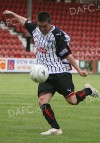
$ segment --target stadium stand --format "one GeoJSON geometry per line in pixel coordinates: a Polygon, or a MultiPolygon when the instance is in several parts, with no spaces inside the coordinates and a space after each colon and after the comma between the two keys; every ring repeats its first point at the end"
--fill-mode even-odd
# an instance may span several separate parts
{"type": "MultiPolygon", "coordinates": [[[[74,57],[77,59],[100,59],[100,17],[100,10],[96,9],[96,6],[91,5],[91,7],[90,8],[88,4],[87,7],[87,8],[84,12],[84,5],[86,5],[87,4],[77,3],[64,3],[58,2],[60,3],[52,2],[38,2],[34,0],[33,2],[32,9],[32,18],[34,22],[37,13],[41,11],[46,11],[50,13],[52,17],[52,23],[60,28],[70,35],[71,39],[70,46],[73,52],[74,57]],[[96,54],[94,56],[93,52],[94,50],[96,54]],[[72,7],[74,11],[73,13],[72,11],[72,7]],[[90,52],[91,54],[93,56],[90,56],[90,52]],[[81,9],[79,12],[79,8],[81,9]],[[81,52],[80,53],[80,54],[77,53],[81,52]],[[87,52],[88,50],[88,54],[87,52]]],[[[1,0],[0,3],[1,7],[0,12],[0,20],[6,20],[6,18],[2,16],[2,12],[6,9],[14,11],[14,12],[26,17],[26,0],[23,0],[23,2],[20,0],[8,0],[10,1],[6,0],[5,1],[1,0]]],[[[26,32],[25,28],[18,23],[16,24],[12,24],[8,23],[9,28],[10,27],[12,26],[14,27],[16,32],[21,33],[23,33],[23,36],[25,36],[26,32]]],[[[16,45],[16,43],[18,40],[16,37],[16,41],[15,43],[12,36],[10,42],[12,41],[15,51],[18,46],[22,51],[22,46],[20,42],[16,45]]],[[[5,44],[10,45],[9,40],[6,40],[5,44]]],[[[23,55],[25,51],[24,51],[19,55],[23,56],[23,55]]],[[[9,47],[5,46],[4,45],[4,49],[6,49],[9,47]]],[[[25,53],[27,55],[24,57],[29,57],[29,55],[25,53]]],[[[11,48],[13,46],[10,46],[10,50],[11,48]]],[[[13,23],[16,23],[14,20],[13,23]]],[[[8,34],[5,31],[6,35],[8,34]]],[[[10,52],[6,53],[6,55],[10,52]]],[[[3,41],[4,39],[0,40],[3,41]]],[[[3,43],[5,42],[0,42],[3,43]]]]}
{"type": "Polygon", "coordinates": [[[9,31],[6,29],[1,29],[0,27],[0,57],[9,57],[14,58],[12,57],[21,58],[19,57],[26,58],[35,58],[35,54],[30,52],[26,52],[25,47],[23,47],[23,46],[17,35],[11,35],[9,31]]]}

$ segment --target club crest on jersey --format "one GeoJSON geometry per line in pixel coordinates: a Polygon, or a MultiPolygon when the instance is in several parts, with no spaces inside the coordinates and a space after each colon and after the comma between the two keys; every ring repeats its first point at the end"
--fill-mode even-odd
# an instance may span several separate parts
{"type": "Polygon", "coordinates": [[[36,51],[42,52],[40,53],[45,53],[46,54],[47,53],[47,49],[43,48],[45,47],[40,47],[36,49],[38,50],[36,51]]]}

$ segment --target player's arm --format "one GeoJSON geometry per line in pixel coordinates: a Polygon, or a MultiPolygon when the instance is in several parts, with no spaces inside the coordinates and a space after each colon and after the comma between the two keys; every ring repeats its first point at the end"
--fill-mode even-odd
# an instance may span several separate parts
{"type": "Polygon", "coordinates": [[[87,73],[86,72],[81,70],[78,66],[74,58],[71,53],[71,51],[66,41],[66,38],[62,32],[61,36],[58,37],[57,44],[57,48],[56,52],[57,56],[58,56],[62,59],[65,59],[66,58],[71,65],[76,69],[81,76],[87,76],[87,73]]]}
{"type": "Polygon", "coordinates": [[[86,71],[82,71],[78,66],[73,56],[71,55],[73,54],[69,54],[66,58],[69,62],[78,72],[81,76],[87,76],[87,72],[86,71]]]}
{"type": "Polygon", "coordinates": [[[32,35],[33,30],[36,28],[37,24],[35,23],[30,22],[32,21],[27,20],[27,18],[21,16],[11,11],[6,10],[2,13],[5,15],[11,15],[19,21],[17,22],[19,22],[23,25],[24,25],[28,32],[32,35]]]}
{"type": "Polygon", "coordinates": [[[21,23],[23,25],[24,25],[26,20],[28,19],[26,18],[21,16],[11,11],[7,10],[6,10],[2,13],[5,15],[10,15],[17,19],[17,21],[21,23]]]}

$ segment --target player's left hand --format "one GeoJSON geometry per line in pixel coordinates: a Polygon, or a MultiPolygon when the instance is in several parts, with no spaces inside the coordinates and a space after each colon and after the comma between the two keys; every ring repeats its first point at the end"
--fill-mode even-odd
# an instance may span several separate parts
{"type": "Polygon", "coordinates": [[[80,76],[85,77],[89,74],[85,71],[80,70],[79,72],[78,72],[80,76]]]}

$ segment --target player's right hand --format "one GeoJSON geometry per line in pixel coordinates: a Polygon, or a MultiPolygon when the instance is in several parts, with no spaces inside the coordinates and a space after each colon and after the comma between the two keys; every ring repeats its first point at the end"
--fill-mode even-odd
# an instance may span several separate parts
{"type": "Polygon", "coordinates": [[[85,77],[89,74],[85,71],[79,70],[78,72],[80,76],[85,77]]]}
{"type": "Polygon", "coordinates": [[[12,13],[12,11],[6,10],[2,13],[5,15],[11,15],[12,13]]]}

